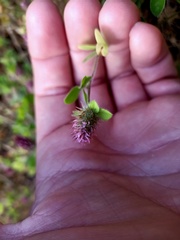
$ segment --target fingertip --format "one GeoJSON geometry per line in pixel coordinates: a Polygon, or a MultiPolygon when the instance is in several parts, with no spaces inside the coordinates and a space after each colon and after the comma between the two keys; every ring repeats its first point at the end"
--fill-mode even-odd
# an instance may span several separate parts
{"type": "Polygon", "coordinates": [[[72,110],[75,106],[74,105],[68,106],[64,104],[63,100],[69,89],[73,84],[68,46],[65,33],[64,24],[57,7],[51,0],[34,0],[27,11],[27,22],[28,46],[32,62],[35,87],[35,104],[37,136],[37,141],[38,143],[46,136],[50,134],[55,130],[71,121],[71,114],[72,110]]]}
{"type": "Polygon", "coordinates": [[[139,16],[139,11],[136,6],[132,1],[128,0],[107,0],[100,12],[99,19],[99,23],[100,27],[104,34],[107,38],[108,43],[111,44],[117,43],[123,40],[127,41],[128,35],[129,37],[129,32],[130,30],[137,21],[139,21],[140,15],[139,16]]]}
{"type": "Polygon", "coordinates": [[[140,16],[139,11],[135,4],[130,0],[107,0],[100,12],[99,18],[99,22],[100,28],[109,46],[109,51],[107,56],[105,59],[106,68],[114,99],[114,101],[118,110],[122,109],[133,103],[146,99],[146,96],[139,80],[134,74],[131,63],[130,59],[129,48],[129,33],[131,29],[138,20],[139,22],[140,16]]]}
{"type": "Polygon", "coordinates": [[[180,86],[178,81],[177,83],[177,72],[171,55],[164,39],[160,31],[154,26],[150,24],[139,22],[132,29],[130,33],[130,48],[131,62],[134,69],[138,75],[144,85],[144,87],[150,99],[159,96],[170,94],[175,94],[179,92],[180,86]]]}
{"type": "Polygon", "coordinates": [[[143,67],[145,66],[147,67],[153,65],[162,59],[168,52],[168,50],[162,35],[160,31],[154,26],[150,24],[139,22],[134,25],[130,32],[130,39],[129,43],[130,47],[131,58],[133,66],[143,67]]]}
{"type": "Polygon", "coordinates": [[[30,5],[27,11],[26,16],[27,35],[28,41],[28,46],[31,57],[38,59],[45,59],[56,56],[62,54],[62,50],[66,49],[66,39],[60,37],[63,35],[64,31],[63,21],[62,20],[57,7],[51,0],[34,0],[30,5]]]}
{"type": "Polygon", "coordinates": [[[70,48],[73,50],[78,50],[78,46],[82,44],[86,44],[91,43],[91,45],[94,41],[94,29],[98,27],[98,16],[100,9],[101,6],[98,0],[84,1],[74,0],[70,0],[67,4],[64,12],[64,16],[66,31],[67,36],[70,48]]]}

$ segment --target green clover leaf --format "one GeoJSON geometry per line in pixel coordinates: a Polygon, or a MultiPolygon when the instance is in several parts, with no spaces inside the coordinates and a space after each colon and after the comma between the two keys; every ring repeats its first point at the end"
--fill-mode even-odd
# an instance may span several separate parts
{"type": "Polygon", "coordinates": [[[84,76],[84,77],[81,82],[80,87],[81,89],[86,87],[88,83],[90,83],[92,77],[90,76],[84,76]]]}
{"type": "Polygon", "coordinates": [[[89,108],[93,110],[93,112],[98,113],[100,109],[98,103],[94,100],[92,100],[88,105],[89,108]]]}
{"type": "Polygon", "coordinates": [[[150,0],[150,9],[154,16],[158,17],[162,12],[164,9],[166,0],[150,0]]]}
{"type": "Polygon", "coordinates": [[[67,95],[66,96],[64,100],[65,105],[66,104],[70,104],[73,103],[78,99],[79,95],[79,94],[81,90],[79,86],[76,86],[72,88],[71,89],[67,95]]]}
{"type": "Polygon", "coordinates": [[[100,108],[98,113],[98,117],[103,120],[105,121],[109,120],[112,116],[113,114],[109,111],[105,109],[101,108],[100,108]]]}

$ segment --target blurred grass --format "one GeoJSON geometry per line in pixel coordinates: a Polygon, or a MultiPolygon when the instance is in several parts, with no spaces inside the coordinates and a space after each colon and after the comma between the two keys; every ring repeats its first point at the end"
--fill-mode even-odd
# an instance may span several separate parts
{"type": "MultiPolygon", "coordinates": [[[[25,13],[28,6],[32,1],[30,0],[13,0],[15,1],[0,0],[0,222],[4,223],[14,223],[22,220],[28,216],[34,197],[34,181],[36,168],[35,165],[35,126],[33,106],[34,97],[33,96],[33,81],[31,65],[27,49],[27,44],[25,24],[25,13]]],[[[62,13],[66,2],[66,0],[55,0],[54,2],[58,5],[62,13]]]]}
{"type": "Polygon", "coordinates": [[[0,222],[5,223],[12,223],[23,219],[27,216],[34,197],[33,190],[33,184],[35,172],[35,154],[34,149],[35,129],[33,109],[33,100],[32,73],[31,66],[27,50],[25,24],[25,9],[30,1],[13,1],[1,0],[0,3],[0,222]]]}
{"type": "MultiPolygon", "coordinates": [[[[28,214],[34,198],[33,187],[34,189],[35,165],[35,127],[33,107],[33,90],[32,71],[27,49],[25,22],[25,12],[30,0],[14,0],[10,1],[4,0],[0,0],[0,222],[5,223],[13,223],[24,219],[28,214]]],[[[160,18],[156,18],[150,13],[149,6],[149,1],[139,0],[134,0],[141,10],[141,15],[143,20],[158,26],[163,33],[171,51],[175,62],[180,71],[179,57],[180,47],[178,32],[179,30],[179,6],[176,1],[171,1],[175,6],[174,10],[170,10],[168,5],[160,18]],[[169,15],[173,13],[173,20],[169,21],[169,15]]],[[[67,0],[53,0],[59,7],[62,13],[67,0]]],[[[101,0],[102,4],[106,0],[101,0]]]]}

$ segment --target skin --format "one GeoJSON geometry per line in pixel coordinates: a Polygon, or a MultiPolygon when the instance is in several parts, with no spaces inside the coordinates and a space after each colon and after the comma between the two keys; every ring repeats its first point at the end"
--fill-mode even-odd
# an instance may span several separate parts
{"type": "Polygon", "coordinates": [[[180,233],[180,110],[180,85],[177,79],[177,74],[170,54],[160,33],[154,26],[139,22],[139,12],[130,0],[108,0],[101,10],[98,0],[70,0],[65,10],[64,23],[57,9],[50,0],[34,0],[27,11],[27,21],[28,43],[34,72],[35,88],[35,105],[37,129],[37,159],[36,198],[33,208],[29,217],[20,223],[0,226],[0,240],[19,239],[37,240],[42,239],[66,239],[70,240],[75,239],[83,240],[96,239],[111,240],[115,239],[152,240],[179,239],[180,233]],[[107,57],[101,59],[92,89],[92,99],[96,100],[100,106],[108,109],[114,113],[113,118],[107,122],[100,123],[91,144],[78,144],[72,139],[71,132],[72,121],[71,113],[75,106],[63,104],[63,100],[70,88],[81,80],[84,75],[89,75],[92,70],[92,62],[82,63],[83,59],[88,53],[77,49],[79,44],[90,43],[94,42],[93,30],[97,27],[101,29],[109,45],[109,53],[107,57]]]}

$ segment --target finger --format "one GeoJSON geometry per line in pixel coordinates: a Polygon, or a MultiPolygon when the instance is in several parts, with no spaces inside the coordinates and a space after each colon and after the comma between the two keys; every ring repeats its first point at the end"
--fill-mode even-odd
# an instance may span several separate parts
{"type": "Polygon", "coordinates": [[[132,65],[140,78],[148,94],[151,98],[163,95],[169,94],[180,93],[180,83],[177,79],[177,72],[172,58],[164,40],[159,30],[153,26],[149,24],[142,23],[138,22],[132,29],[130,33],[130,48],[132,65]]]}
{"type": "MultiPolygon", "coordinates": [[[[79,83],[84,76],[89,76],[92,74],[93,70],[94,59],[87,62],[83,64],[83,59],[87,56],[88,52],[84,51],[78,49],[78,46],[84,44],[91,44],[95,43],[94,33],[94,29],[98,27],[98,17],[101,6],[98,0],[84,1],[75,0],[71,0],[66,7],[65,12],[65,22],[67,37],[69,45],[71,58],[75,81],[79,83]]],[[[91,99],[95,99],[99,104],[100,106],[107,107],[110,111],[112,108],[112,104],[108,90],[105,80],[105,70],[103,60],[103,58],[100,58],[98,66],[93,84],[91,91],[91,99]]]]}
{"type": "Polygon", "coordinates": [[[63,103],[63,100],[69,89],[72,85],[70,62],[63,23],[63,22],[55,5],[49,0],[44,1],[42,0],[34,0],[30,6],[27,13],[27,23],[28,45],[33,67],[35,86],[35,104],[37,128],[37,140],[39,141],[44,137],[60,126],[67,123],[70,119],[73,106],[68,106],[63,103]]]}
{"type": "Polygon", "coordinates": [[[140,81],[131,64],[129,44],[129,34],[131,29],[138,20],[139,22],[139,13],[135,5],[132,1],[128,0],[127,1],[121,0],[107,0],[102,9],[99,18],[99,22],[100,28],[104,34],[109,45],[109,52],[106,58],[106,66],[108,75],[114,96],[115,101],[118,109],[124,108],[125,107],[132,103],[147,99],[146,94],[140,81]]]}

